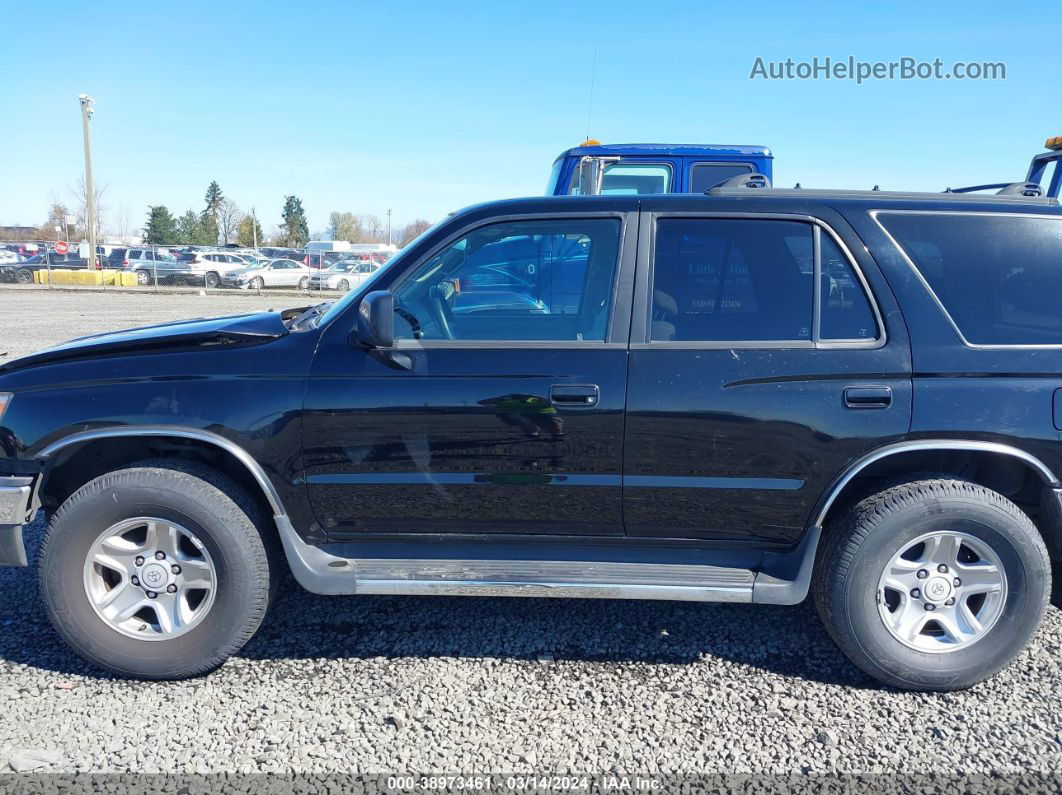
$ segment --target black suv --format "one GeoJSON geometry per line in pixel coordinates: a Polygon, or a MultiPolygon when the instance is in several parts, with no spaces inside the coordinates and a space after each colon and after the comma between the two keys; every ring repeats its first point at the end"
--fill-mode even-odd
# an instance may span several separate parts
{"type": "Polygon", "coordinates": [[[706,195],[566,197],[504,201],[470,208],[429,230],[364,284],[336,302],[283,312],[174,323],[77,340],[0,366],[0,563],[26,564],[21,527],[41,506],[51,519],[40,557],[42,595],[59,632],[83,657],[120,674],[149,678],[186,677],[214,669],[255,634],[285,561],[302,587],[321,594],[464,594],[661,599],[793,605],[812,593],[823,621],[843,651],[874,678],[904,689],[953,689],[969,686],[1008,664],[1034,634],[1049,600],[1052,553],[1062,551],[1062,211],[1052,198],[722,189],[706,195]]]}

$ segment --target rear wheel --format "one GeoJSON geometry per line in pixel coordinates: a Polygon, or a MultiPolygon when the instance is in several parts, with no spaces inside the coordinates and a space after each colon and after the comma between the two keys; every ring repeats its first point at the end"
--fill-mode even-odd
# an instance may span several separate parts
{"type": "Polygon", "coordinates": [[[976,484],[954,480],[926,480],[896,486],[864,500],[828,530],[814,583],[816,604],[826,628],[845,654],[870,675],[889,685],[914,690],[950,690],[968,687],[997,672],[1020,652],[1036,630],[1046,608],[1050,590],[1050,564],[1043,540],[1028,516],[1002,495],[976,484]]]}
{"type": "Polygon", "coordinates": [[[88,661],[121,675],[147,679],[179,679],[212,671],[243,646],[261,624],[269,601],[272,575],[265,543],[256,526],[259,512],[241,486],[212,469],[181,461],[158,461],[105,474],[77,490],[54,515],[42,546],[40,572],[45,605],[55,626],[67,643],[88,661]]]}
{"type": "Polygon", "coordinates": [[[16,271],[16,279],[18,283],[27,284],[32,283],[34,278],[33,271],[29,269],[23,268],[16,271]]]}
{"type": "Polygon", "coordinates": [[[141,286],[146,286],[150,284],[151,280],[151,275],[150,271],[144,270],[136,270],[137,283],[141,286]]]}
{"type": "Polygon", "coordinates": [[[348,280],[343,279],[338,282],[338,289],[344,292],[349,291],[350,287],[348,280]]]}

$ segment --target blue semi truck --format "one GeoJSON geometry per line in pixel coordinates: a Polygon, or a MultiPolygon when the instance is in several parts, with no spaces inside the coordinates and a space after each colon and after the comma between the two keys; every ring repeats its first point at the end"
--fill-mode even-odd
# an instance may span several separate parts
{"type": "Polygon", "coordinates": [[[739,175],[758,173],[771,179],[773,155],[766,146],[732,145],[605,144],[589,138],[578,146],[561,153],[554,162],[547,188],[547,195],[648,194],[703,192],[739,175]]]}
{"type": "MultiPolygon", "coordinates": [[[[554,161],[546,191],[546,195],[701,193],[742,175],[762,175],[760,186],[770,186],[773,156],[768,147],[751,145],[603,144],[591,138],[579,145],[563,152],[554,161]]],[[[1058,198],[1062,187],[1062,135],[1046,139],[1045,152],[1033,156],[1024,182],[1003,182],[959,188],[947,188],[948,192],[979,192],[993,190],[1003,193],[1020,193],[1058,198]]]]}

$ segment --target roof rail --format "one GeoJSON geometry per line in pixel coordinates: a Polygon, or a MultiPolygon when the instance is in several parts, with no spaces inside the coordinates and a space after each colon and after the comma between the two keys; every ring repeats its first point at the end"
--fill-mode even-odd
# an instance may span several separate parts
{"type": "Polygon", "coordinates": [[[1031,181],[1010,183],[992,183],[956,188],[946,188],[944,192],[962,194],[996,189],[997,195],[1014,196],[1020,196],[1033,198],[1044,197],[1044,190],[1039,183],[1031,181]]]}
{"type": "Polygon", "coordinates": [[[772,188],[770,180],[766,175],[757,172],[740,174],[730,178],[719,184],[705,191],[705,194],[710,194],[721,189],[733,188],[756,189],[772,188]]]}
{"type": "Polygon", "coordinates": [[[1040,184],[1033,182],[1017,182],[1009,185],[998,191],[998,195],[1015,195],[1027,197],[1040,197],[1044,195],[1044,191],[1040,184]]]}

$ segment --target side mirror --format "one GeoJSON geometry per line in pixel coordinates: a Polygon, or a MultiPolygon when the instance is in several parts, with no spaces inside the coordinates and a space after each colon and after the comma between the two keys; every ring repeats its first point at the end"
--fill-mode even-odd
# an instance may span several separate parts
{"type": "Polygon", "coordinates": [[[391,348],[394,343],[394,297],[390,291],[373,291],[363,297],[358,309],[357,336],[361,343],[372,348],[391,348]]]}

